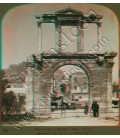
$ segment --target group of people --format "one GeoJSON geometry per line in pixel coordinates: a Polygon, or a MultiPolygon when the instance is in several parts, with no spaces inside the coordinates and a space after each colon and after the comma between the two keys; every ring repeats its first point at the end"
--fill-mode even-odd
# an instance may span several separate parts
{"type": "MultiPolygon", "coordinates": [[[[94,117],[98,117],[99,115],[99,106],[97,102],[95,101],[93,101],[91,108],[92,112],[93,110],[93,115],[94,117]]],[[[84,109],[86,109],[84,111],[85,115],[87,115],[89,110],[89,106],[87,102],[84,109]]]]}

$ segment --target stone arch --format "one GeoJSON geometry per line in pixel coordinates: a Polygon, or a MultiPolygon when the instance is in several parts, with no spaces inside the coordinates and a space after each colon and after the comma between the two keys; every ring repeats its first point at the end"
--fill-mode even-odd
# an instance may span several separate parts
{"type": "Polygon", "coordinates": [[[64,60],[66,61],[62,61],[57,63],[53,63],[52,62],[51,67],[48,72],[49,76],[46,78],[48,78],[47,82],[50,83],[49,88],[45,91],[48,91],[49,89],[50,93],[54,92],[52,90],[52,78],[55,71],[59,68],[66,65],[74,65],[80,67],[86,74],[88,78],[88,90],[89,88],[88,92],[89,96],[88,94],[89,100],[90,101],[88,101],[91,106],[92,101],[92,97],[93,83],[93,76],[92,78],[93,74],[91,69],[90,71],[90,69],[87,64],[88,63],[84,63],[78,60],[64,60]]]}
{"type": "Polygon", "coordinates": [[[87,75],[89,83],[90,81],[91,83],[93,79],[92,78],[92,72],[88,66],[86,66],[88,65],[79,61],[71,60],[66,60],[68,61],[64,61],[54,64],[56,65],[52,65],[52,68],[50,70],[50,78],[56,70],[61,67],[65,65],[74,65],[79,67],[83,70],[84,70],[87,75]]]}
{"type": "Polygon", "coordinates": [[[49,74],[47,81],[45,84],[46,87],[47,83],[50,84],[48,88],[46,88],[46,91],[49,96],[53,93],[52,88],[52,80],[54,72],[59,68],[66,65],[73,65],[77,66],[83,70],[86,74],[88,78],[88,90],[89,88],[88,93],[88,102],[90,106],[92,102],[92,95],[93,87],[94,87],[92,83],[93,83],[93,76],[92,78],[93,74],[91,69],[90,71],[89,65],[88,67],[87,63],[84,63],[79,60],[72,60],[74,59],[70,60],[60,61],[56,63],[55,62],[51,63],[51,67],[48,71],[47,73],[49,74]]]}

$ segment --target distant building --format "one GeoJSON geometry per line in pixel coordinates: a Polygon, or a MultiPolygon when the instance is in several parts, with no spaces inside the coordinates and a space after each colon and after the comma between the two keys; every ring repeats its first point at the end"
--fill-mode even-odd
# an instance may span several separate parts
{"type": "Polygon", "coordinates": [[[17,64],[12,65],[7,69],[5,69],[5,77],[2,79],[7,79],[8,81],[8,85],[6,87],[6,91],[4,92],[8,92],[12,91],[16,94],[25,94],[26,92],[26,87],[25,89],[26,85],[26,79],[27,71],[27,67],[25,62],[21,63],[17,65],[17,64]]]}

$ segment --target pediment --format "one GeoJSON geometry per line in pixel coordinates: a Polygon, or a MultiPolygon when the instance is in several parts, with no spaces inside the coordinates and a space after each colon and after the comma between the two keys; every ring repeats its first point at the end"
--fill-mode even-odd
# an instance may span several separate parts
{"type": "Polygon", "coordinates": [[[75,9],[69,8],[65,8],[65,9],[54,12],[57,14],[79,14],[83,15],[83,12],[79,11],[75,9]]]}

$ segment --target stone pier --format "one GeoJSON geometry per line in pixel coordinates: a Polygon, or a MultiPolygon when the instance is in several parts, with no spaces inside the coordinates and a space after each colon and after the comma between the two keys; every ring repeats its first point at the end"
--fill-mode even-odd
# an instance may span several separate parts
{"type": "Polygon", "coordinates": [[[84,70],[87,75],[89,83],[88,85],[89,87],[88,96],[89,94],[89,105],[91,105],[94,99],[95,100],[96,100],[100,106],[101,109],[107,110],[107,108],[111,108],[112,98],[111,84],[112,82],[112,70],[114,63],[114,57],[118,54],[114,53],[110,53],[106,55],[105,53],[103,54],[92,55],[88,54],[73,54],[75,55],[67,54],[66,55],[62,54],[59,56],[52,55],[48,53],[48,54],[43,53],[42,56],[42,69],[39,73],[38,71],[38,78],[36,79],[34,79],[34,90],[32,89],[30,89],[34,92],[31,92],[31,100],[32,98],[32,94],[34,98],[33,101],[34,105],[32,105],[38,109],[38,114],[50,114],[51,110],[51,101],[50,97],[53,92],[52,90],[53,84],[53,75],[56,70],[62,66],[67,65],[74,65],[79,67],[84,70]],[[103,61],[99,61],[99,56],[101,56],[103,57],[103,61]]]}

